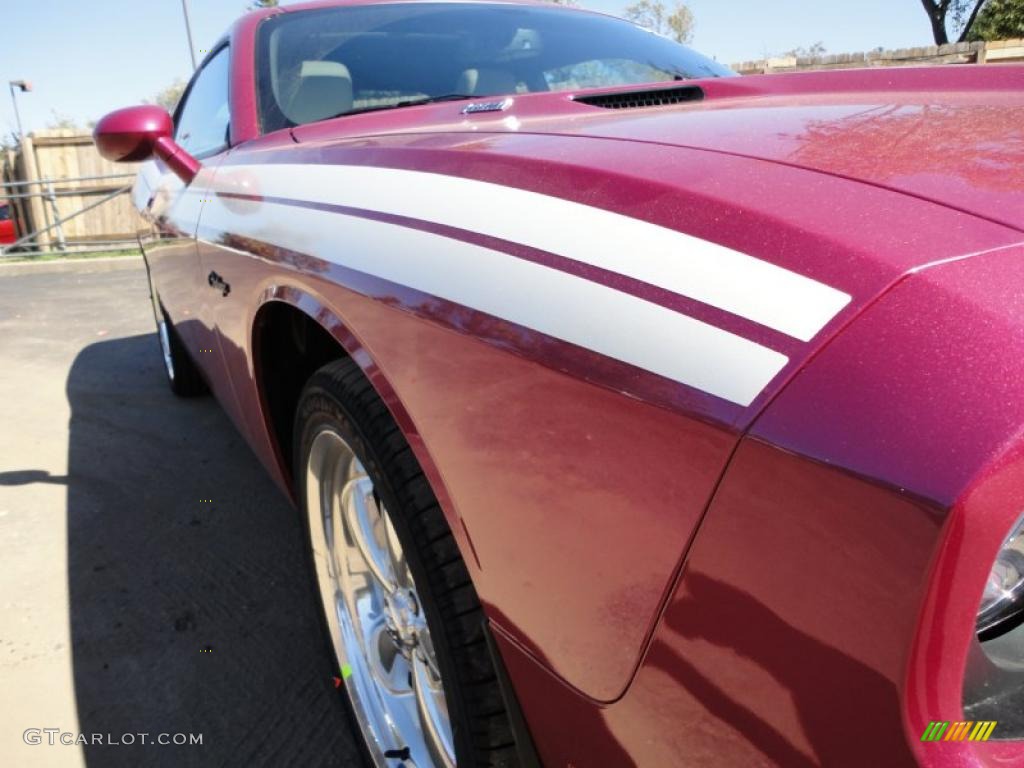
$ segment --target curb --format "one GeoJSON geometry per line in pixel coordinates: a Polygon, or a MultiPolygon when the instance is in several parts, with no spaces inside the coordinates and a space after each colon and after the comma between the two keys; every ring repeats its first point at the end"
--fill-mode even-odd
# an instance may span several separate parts
{"type": "Polygon", "coordinates": [[[130,269],[139,269],[143,267],[143,260],[141,256],[128,256],[91,259],[67,259],[36,262],[0,263],[0,277],[42,273],[83,272],[103,272],[130,269]]]}

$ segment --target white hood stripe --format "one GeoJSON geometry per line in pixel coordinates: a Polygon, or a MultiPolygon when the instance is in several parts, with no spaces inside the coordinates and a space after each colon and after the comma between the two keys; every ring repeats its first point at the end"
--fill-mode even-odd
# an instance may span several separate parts
{"type": "Polygon", "coordinates": [[[723,246],[644,221],[564,199],[482,181],[425,172],[363,166],[264,164],[222,167],[215,182],[216,190],[357,208],[436,223],[506,240],[624,275],[720,309],[807,342],[851,300],[848,294],[773,264],[723,246]]]}

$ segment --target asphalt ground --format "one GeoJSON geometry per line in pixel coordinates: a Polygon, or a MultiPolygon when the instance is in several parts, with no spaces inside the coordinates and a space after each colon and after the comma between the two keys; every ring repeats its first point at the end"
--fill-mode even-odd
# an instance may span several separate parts
{"type": "Polygon", "coordinates": [[[0,268],[0,766],[357,766],[358,760],[318,628],[302,558],[300,520],[211,397],[183,401],[172,396],[164,380],[141,261],[132,258],[113,268],[82,262],[68,268],[0,268]],[[202,744],[156,745],[161,734],[201,734],[202,744]],[[39,745],[26,744],[27,729],[39,729],[39,745]],[[100,738],[101,743],[63,745],[65,741],[100,738]]]}

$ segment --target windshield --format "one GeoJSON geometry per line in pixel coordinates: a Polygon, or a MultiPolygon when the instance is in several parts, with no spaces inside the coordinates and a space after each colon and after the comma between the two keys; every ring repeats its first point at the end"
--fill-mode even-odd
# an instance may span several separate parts
{"type": "Polygon", "coordinates": [[[560,8],[503,4],[419,2],[349,6],[280,14],[265,21],[259,31],[257,80],[263,132],[370,109],[389,108],[435,99],[567,90],[732,75],[727,68],[691,50],[620,19],[560,8]]]}

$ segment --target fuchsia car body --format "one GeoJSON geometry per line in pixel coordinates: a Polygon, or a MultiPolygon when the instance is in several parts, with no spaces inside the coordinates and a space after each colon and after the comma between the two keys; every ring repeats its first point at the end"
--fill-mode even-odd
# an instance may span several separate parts
{"type": "Polygon", "coordinates": [[[230,143],[210,158],[147,162],[134,191],[140,208],[167,237],[145,246],[153,290],[229,415],[286,494],[294,489],[282,429],[290,388],[271,384],[280,366],[297,366],[302,350],[280,360],[274,327],[301,313],[359,363],[403,430],[445,511],[487,613],[534,743],[545,765],[1024,765],[1024,745],[1007,724],[988,742],[920,741],[929,721],[1009,720],[971,708],[972,671],[989,664],[974,629],[980,596],[997,552],[1024,508],[1024,69],[990,66],[832,72],[695,80],[646,88],[686,90],[682,103],[614,110],[579,101],[583,91],[519,94],[498,110],[465,113],[461,100],[355,115],[261,133],[257,109],[256,32],[268,18],[334,2],[255,12],[241,19],[230,34],[230,143]]]}

